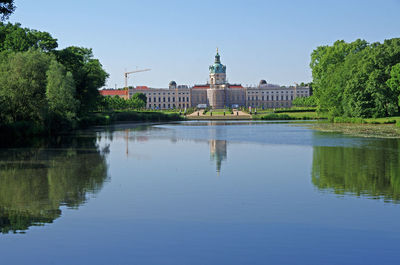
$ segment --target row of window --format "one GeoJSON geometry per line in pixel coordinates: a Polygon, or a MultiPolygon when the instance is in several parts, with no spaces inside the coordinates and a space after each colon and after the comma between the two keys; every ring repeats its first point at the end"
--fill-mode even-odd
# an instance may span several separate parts
{"type": "Polygon", "coordinates": [[[281,102],[283,103],[278,102],[276,103],[272,103],[256,104],[252,103],[247,105],[247,106],[251,106],[253,108],[277,108],[286,107],[290,107],[290,103],[288,102],[281,102]]]}
{"type": "MultiPolygon", "coordinates": [[[[161,92],[157,93],[144,93],[147,95],[145,96],[158,95],[156,94],[161,95],[161,92]]],[[[173,91],[172,93],[168,92],[163,92],[162,95],[175,95],[175,94],[173,91]]],[[[189,95],[189,92],[178,92],[179,95],[189,95]]]]}
{"type": "MultiPolygon", "coordinates": [[[[297,91],[297,94],[308,94],[308,91],[297,91]]],[[[259,92],[257,91],[248,91],[248,94],[258,94],[259,92]]],[[[262,92],[260,91],[260,94],[269,94],[269,91],[264,92],[263,90],[262,92]]],[[[285,93],[282,91],[275,91],[276,94],[282,93],[283,94],[285,93]]],[[[274,94],[274,91],[271,91],[271,94],[274,94]]],[[[289,92],[292,94],[295,92],[291,91],[289,92]]],[[[285,91],[286,94],[288,94],[288,91],[285,91]]]]}
{"type": "MultiPolygon", "coordinates": [[[[278,95],[274,97],[272,94],[270,98],[267,94],[267,96],[264,96],[260,97],[260,98],[262,101],[267,100],[267,101],[271,100],[272,101],[277,100],[275,101],[282,100],[289,100],[289,96],[288,95],[284,96],[282,94],[280,98],[278,95]]],[[[259,100],[259,97],[257,96],[249,96],[248,99],[248,101],[252,101],[256,100],[257,101],[259,100]]],[[[293,100],[293,95],[291,95],[290,98],[290,100],[293,100]]]]}
{"type": "MultiPolygon", "coordinates": [[[[156,108],[160,109],[162,108],[164,109],[169,108],[167,109],[176,108],[176,105],[174,104],[167,104],[163,103],[165,104],[149,104],[148,108],[153,109],[158,109],[156,108]]],[[[189,104],[178,104],[178,108],[189,108],[189,104]]]]}
{"type": "MultiPolygon", "coordinates": [[[[158,97],[158,102],[167,102],[171,102],[171,97],[167,97],[166,99],[166,97],[160,98],[162,97],[158,97]],[[162,98],[162,101],[161,100],[162,98]]],[[[189,102],[189,97],[178,97],[178,102],[189,102]]],[[[152,102],[152,98],[150,96],[148,99],[148,102],[152,102]]],[[[157,103],[157,99],[155,96],[153,99],[154,104],[156,101],[157,103]]],[[[175,97],[172,97],[172,102],[175,102],[175,97]]]]}

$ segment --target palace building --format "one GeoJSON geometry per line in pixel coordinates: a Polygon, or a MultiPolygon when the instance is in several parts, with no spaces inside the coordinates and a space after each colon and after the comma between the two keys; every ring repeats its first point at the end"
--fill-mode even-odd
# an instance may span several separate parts
{"type": "MultiPolygon", "coordinates": [[[[226,81],[226,66],[221,63],[221,59],[217,49],[214,64],[209,67],[209,81],[207,84],[195,85],[191,87],[184,85],[177,85],[175,81],[171,81],[168,88],[150,88],[146,86],[129,87],[128,94],[129,98],[136,93],[142,93],[146,95],[147,99],[147,108],[152,109],[166,109],[177,108],[181,109],[206,105],[216,109],[221,109],[227,107],[239,107],[241,106],[261,108],[283,108],[291,107],[292,100],[297,97],[309,97],[311,92],[309,87],[293,86],[288,87],[269,84],[264,80],[260,81],[258,86],[248,87],[244,87],[240,84],[231,84],[226,81]]],[[[106,95],[106,92],[101,93],[106,95]]]]}

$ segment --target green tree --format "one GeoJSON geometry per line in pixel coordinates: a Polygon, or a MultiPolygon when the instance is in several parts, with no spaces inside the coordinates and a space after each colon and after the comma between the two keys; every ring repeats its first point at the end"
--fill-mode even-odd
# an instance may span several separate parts
{"type": "Polygon", "coordinates": [[[26,52],[13,53],[1,56],[0,65],[0,101],[2,105],[2,112],[3,120],[10,122],[28,121],[38,125],[43,125],[46,117],[47,105],[45,94],[46,88],[46,74],[52,57],[38,51],[31,50],[26,52]]]}
{"type": "Polygon", "coordinates": [[[312,95],[308,97],[297,97],[292,101],[292,105],[294,106],[305,107],[316,107],[317,105],[317,100],[315,96],[313,95],[312,95]]]}
{"type": "Polygon", "coordinates": [[[64,65],[68,71],[72,73],[76,87],[76,97],[80,103],[79,110],[81,114],[90,111],[96,110],[101,101],[101,97],[98,91],[99,88],[105,85],[105,82],[108,77],[108,75],[97,58],[94,60],[92,50],[85,48],[72,46],[55,52],[58,61],[64,65]]]}
{"type": "Polygon", "coordinates": [[[0,19],[3,20],[8,19],[8,18],[15,10],[14,0],[0,0],[0,19]]]}
{"type": "Polygon", "coordinates": [[[130,100],[129,98],[130,103],[130,107],[135,109],[139,109],[144,108],[146,107],[147,99],[146,95],[142,93],[135,93],[131,98],[130,100]]]}
{"type": "Polygon", "coordinates": [[[21,27],[21,24],[18,23],[14,24],[9,23],[5,24],[0,22],[0,51],[12,51],[16,52],[21,51],[26,51],[29,49],[39,49],[45,52],[49,52],[52,51],[58,47],[57,39],[53,38],[50,33],[33,30],[26,28],[21,27]]]}
{"type": "Polygon", "coordinates": [[[400,106],[400,63],[399,63],[392,67],[390,74],[390,79],[388,79],[387,84],[393,92],[399,95],[398,98],[398,103],[400,106]]]}
{"type": "Polygon", "coordinates": [[[326,111],[332,116],[365,117],[376,117],[389,116],[395,114],[398,109],[398,100],[399,92],[388,87],[387,81],[390,77],[391,68],[400,61],[400,39],[396,39],[385,40],[384,43],[375,43],[369,44],[361,39],[351,43],[347,43],[343,41],[337,41],[331,46],[321,46],[314,50],[311,56],[311,64],[313,79],[313,91],[317,99],[319,110],[326,111]]]}
{"type": "Polygon", "coordinates": [[[46,94],[47,102],[48,102],[50,119],[53,123],[52,127],[56,124],[60,125],[63,124],[67,125],[72,123],[76,116],[78,102],[75,98],[75,86],[73,78],[71,73],[66,71],[64,66],[59,63],[55,60],[53,60],[50,65],[48,70],[46,74],[47,78],[46,94]]]}

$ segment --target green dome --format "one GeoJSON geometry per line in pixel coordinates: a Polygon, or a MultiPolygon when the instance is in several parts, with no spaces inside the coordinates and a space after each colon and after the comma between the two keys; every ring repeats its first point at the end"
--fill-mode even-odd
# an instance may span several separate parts
{"type": "Polygon", "coordinates": [[[218,52],[217,53],[215,57],[215,63],[211,66],[209,67],[210,73],[226,73],[226,66],[221,64],[220,60],[220,56],[218,52]]]}

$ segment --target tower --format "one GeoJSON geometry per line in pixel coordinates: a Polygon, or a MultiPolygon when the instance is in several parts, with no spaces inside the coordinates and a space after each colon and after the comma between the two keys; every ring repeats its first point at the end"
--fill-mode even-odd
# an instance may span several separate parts
{"type": "Polygon", "coordinates": [[[221,64],[219,52],[218,54],[218,49],[217,47],[217,52],[215,56],[215,61],[213,65],[209,67],[210,73],[210,84],[211,86],[222,85],[226,83],[226,66],[221,64]]]}
{"type": "Polygon", "coordinates": [[[226,90],[227,86],[226,81],[226,66],[221,64],[219,52],[217,47],[217,52],[215,56],[215,60],[213,65],[209,67],[210,75],[210,87],[207,91],[207,96],[209,104],[212,108],[217,109],[224,108],[226,104],[226,90]]]}

